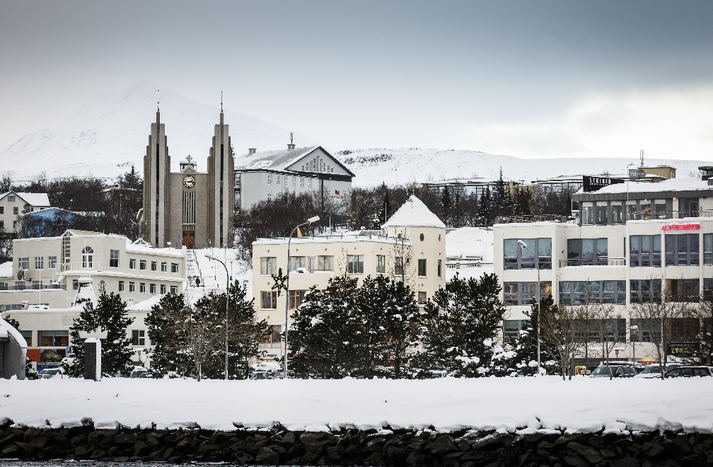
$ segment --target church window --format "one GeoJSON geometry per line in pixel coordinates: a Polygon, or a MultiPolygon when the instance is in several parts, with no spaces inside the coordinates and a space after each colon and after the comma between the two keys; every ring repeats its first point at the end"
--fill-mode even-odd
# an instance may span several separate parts
{"type": "Polygon", "coordinates": [[[82,267],[86,269],[87,268],[92,268],[93,264],[93,249],[90,247],[85,247],[82,251],[82,267]]]}

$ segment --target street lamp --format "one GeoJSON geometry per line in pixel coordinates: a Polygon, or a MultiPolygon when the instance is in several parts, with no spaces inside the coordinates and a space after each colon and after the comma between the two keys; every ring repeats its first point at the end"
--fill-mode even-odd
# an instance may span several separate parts
{"type": "Polygon", "coordinates": [[[225,380],[228,380],[228,349],[229,351],[228,342],[228,333],[229,327],[228,320],[229,298],[229,286],[230,278],[226,264],[222,261],[211,254],[206,254],[205,257],[211,260],[216,261],[223,265],[226,271],[226,298],[225,321],[225,380]]]}
{"type": "Polygon", "coordinates": [[[293,228],[288,239],[287,260],[286,288],[285,305],[285,327],[284,338],[285,342],[284,355],[284,378],[287,378],[288,374],[288,329],[289,307],[289,286],[290,264],[290,245],[292,236],[297,229],[302,226],[316,222],[320,220],[319,216],[310,217],[306,222],[300,224],[293,228]]]}
{"type": "MultiPolygon", "coordinates": [[[[540,272],[539,265],[536,261],[535,265],[537,270],[537,287],[536,291],[537,309],[537,373],[539,377],[541,374],[541,355],[540,332],[541,310],[540,287],[540,272]]],[[[528,248],[526,243],[521,239],[517,241],[517,242],[521,249],[527,250],[536,260],[536,256],[534,252],[528,248]]]]}
{"type": "Polygon", "coordinates": [[[635,342],[634,336],[638,341],[638,325],[633,325],[629,327],[631,331],[630,335],[630,338],[632,343],[633,359],[634,367],[636,363],[635,352],[635,342]]]}

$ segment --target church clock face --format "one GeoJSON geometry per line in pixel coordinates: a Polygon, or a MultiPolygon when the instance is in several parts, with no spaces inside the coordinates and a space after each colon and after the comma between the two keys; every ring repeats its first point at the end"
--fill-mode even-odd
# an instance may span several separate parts
{"type": "Polygon", "coordinates": [[[194,177],[192,176],[185,176],[183,179],[183,183],[186,188],[193,188],[195,185],[196,181],[194,177]]]}

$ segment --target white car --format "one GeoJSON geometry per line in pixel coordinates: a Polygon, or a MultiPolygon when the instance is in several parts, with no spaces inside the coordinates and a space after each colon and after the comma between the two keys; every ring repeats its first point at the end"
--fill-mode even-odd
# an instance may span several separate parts
{"type": "MultiPolygon", "coordinates": [[[[661,365],[655,364],[657,365],[649,365],[640,373],[633,378],[641,379],[661,379],[661,365]]],[[[674,364],[668,364],[665,368],[664,373],[669,370],[673,368],[680,367],[680,364],[672,363],[674,364]]]]}

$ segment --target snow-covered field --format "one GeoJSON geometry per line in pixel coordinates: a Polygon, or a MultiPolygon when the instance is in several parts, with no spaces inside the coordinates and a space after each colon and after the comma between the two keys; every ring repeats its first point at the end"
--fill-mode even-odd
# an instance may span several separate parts
{"type": "Polygon", "coordinates": [[[279,423],[292,430],[319,431],[344,427],[377,428],[388,426],[420,429],[431,426],[443,431],[466,428],[524,432],[561,429],[571,432],[589,432],[603,430],[615,432],[677,428],[688,431],[713,432],[713,378],[665,380],[604,380],[579,377],[569,382],[556,377],[536,378],[443,379],[420,381],[388,380],[267,380],[254,381],[105,379],[100,382],[75,379],[62,379],[31,381],[0,380],[0,419],[6,417],[21,425],[55,427],[80,423],[84,417],[91,418],[97,427],[141,427],[174,428],[198,425],[207,429],[232,430],[235,426],[266,427],[279,423]]]}

